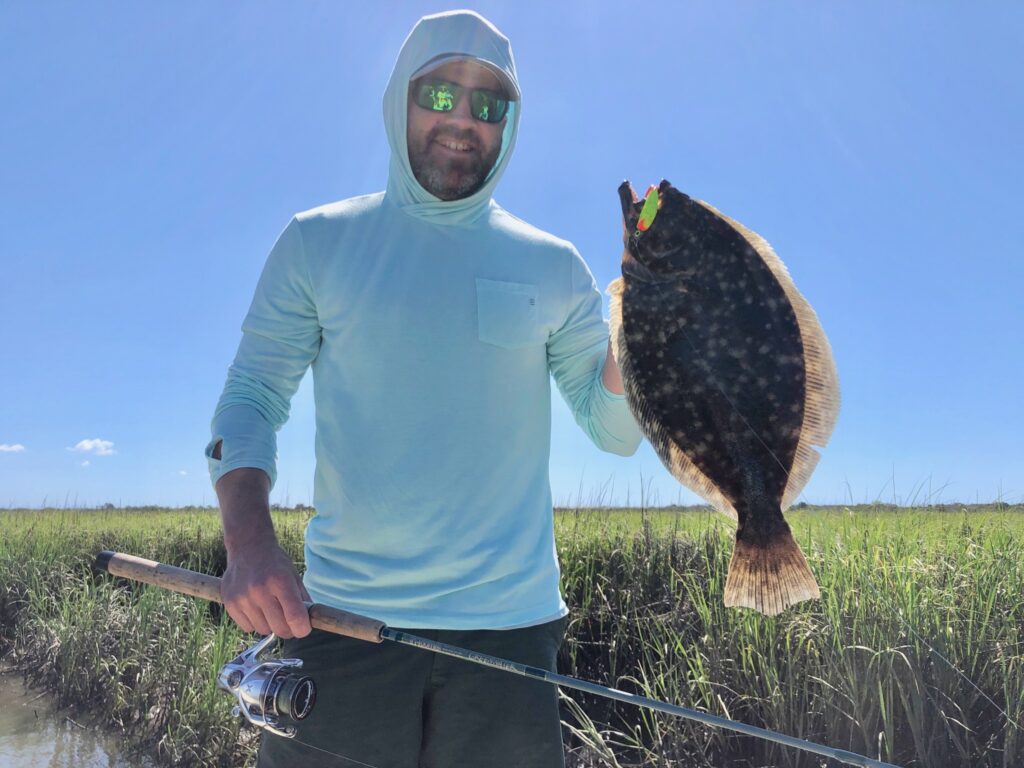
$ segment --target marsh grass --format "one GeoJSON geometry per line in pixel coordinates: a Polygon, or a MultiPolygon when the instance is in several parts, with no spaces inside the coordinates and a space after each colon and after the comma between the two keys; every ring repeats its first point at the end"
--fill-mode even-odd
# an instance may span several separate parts
{"type": "MultiPolygon", "coordinates": [[[[563,527],[560,545],[566,598],[580,607],[567,649],[576,676],[907,766],[1018,766],[1024,764],[1021,746],[1024,641],[1024,515],[1017,512],[951,512],[823,509],[789,513],[789,521],[820,583],[822,597],[773,617],[723,607],[721,596],[731,548],[732,527],[726,519],[647,513],[614,536],[595,536],[592,512],[563,527]]],[[[811,766],[822,765],[822,758],[697,724],[573,694],[594,722],[604,722],[604,741],[630,744],[618,757],[649,765],[811,766]]]]}
{"type": "MultiPolygon", "coordinates": [[[[774,618],[723,607],[721,597],[732,544],[732,523],[706,510],[559,510],[556,521],[564,591],[573,614],[559,665],[568,674],[908,766],[1008,768],[1024,764],[1024,511],[1017,509],[908,509],[867,507],[799,509],[786,514],[820,584],[823,599],[802,604],[774,618]]],[[[102,548],[122,551],[206,572],[221,574],[225,560],[216,510],[10,510],[0,512],[0,653],[37,686],[51,690],[60,703],[87,707],[105,727],[121,731],[125,744],[174,766],[239,766],[252,763],[255,734],[230,716],[231,699],[214,687],[216,669],[251,641],[214,605],[92,572],[91,561],[102,548]]],[[[805,768],[840,764],[763,741],[572,691],[562,696],[569,766],[716,766],[805,768]]],[[[275,524],[283,546],[300,565],[306,512],[276,511],[275,524]]]]}

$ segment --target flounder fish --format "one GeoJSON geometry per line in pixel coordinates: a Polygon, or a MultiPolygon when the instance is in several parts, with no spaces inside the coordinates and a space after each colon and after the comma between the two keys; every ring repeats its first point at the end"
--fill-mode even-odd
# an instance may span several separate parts
{"type": "Polygon", "coordinates": [[[839,386],[830,347],[813,309],[798,291],[782,262],[764,239],[706,203],[686,196],[664,180],[641,202],[627,180],[618,188],[625,228],[622,276],[609,284],[611,341],[631,412],[671,475],[738,523],[724,594],[725,606],[744,606],[773,616],[794,603],[820,596],[818,585],[782,513],[804,488],[820,456],[813,447],[827,444],[839,411],[839,386]]]}

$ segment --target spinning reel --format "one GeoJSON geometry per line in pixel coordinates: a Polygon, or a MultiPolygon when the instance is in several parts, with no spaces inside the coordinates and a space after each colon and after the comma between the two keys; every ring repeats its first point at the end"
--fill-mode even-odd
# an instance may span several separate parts
{"type": "Polygon", "coordinates": [[[273,632],[223,666],[218,675],[217,686],[236,696],[239,703],[231,710],[234,716],[242,715],[252,725],[283,737],[293,738],[298,730],[293,723],[305,719],[311,712],[316,699],[316,687],[311,677],[302,675],[295,671],[302,667],[301,659],[277,659],[260,662],[259,655],[277,639],[273,632]]]}

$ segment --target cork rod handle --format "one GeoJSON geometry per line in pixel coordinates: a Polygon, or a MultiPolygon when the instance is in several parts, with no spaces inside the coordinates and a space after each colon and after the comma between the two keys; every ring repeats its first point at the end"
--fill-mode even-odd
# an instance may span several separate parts
{"type": "MultiPolygon", "coordinates": [[[[95,567],[101,571],[214,602],[221,603],[221,578],[122,553],[103,551],[97,555],[95,567]]],[[[382,633],[386,625],[380,621],[321,604],[308,604],[311,625],[315,628],[371,642],[382,643],[382,633]]]]}

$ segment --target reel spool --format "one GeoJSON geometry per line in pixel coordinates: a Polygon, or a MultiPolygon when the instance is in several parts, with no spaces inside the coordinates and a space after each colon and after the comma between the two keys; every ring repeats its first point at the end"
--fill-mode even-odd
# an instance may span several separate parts
{"type": "Polygon", "coordinates": [[[293,723],[305,719],[312,711],[316,698],[316,687],[312,678],[295,672],[304,664],[300,659],[278,659],[261,661],[258,656],[277,639],[273,632],[223,666],[218,675],[217,686],[237,697],[238,703],[231,712],[234,716],[243,716],[252,725],[283,737],[293,738],[298,730],[293,723]]]}

